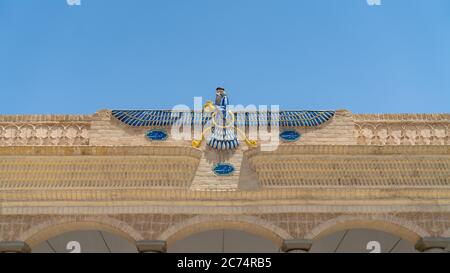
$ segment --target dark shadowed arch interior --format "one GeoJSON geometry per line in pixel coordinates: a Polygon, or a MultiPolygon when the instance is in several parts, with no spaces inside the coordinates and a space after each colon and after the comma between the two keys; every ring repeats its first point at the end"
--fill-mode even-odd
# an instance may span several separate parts
{"type": "Polygon", "coordinates": [[[272,241],[262,237],[244,231],[229,229],[220,229],[207,231],[194,234],[177,241],[168,247],[168,252],[175,253],[187,252],[192,253],[199,253],[203,252],[210,253],[234,253],[238,252],[245,253],[250,253],[254,252],[263,253],[270,253],[279,252],[279,246],[272,241]]]}
{"type": "MultiPolygon", "coordinates": [[[[242,252],[271,253],[280,252],[279,247],[276,243],[272,241],[254,234],[238,230],[228,229],[219,229],[196,233],[173,243],[168,247],[168,252],[175,253],[187,252],[188,253],[231,253],[242,252]]],[[[395,235],[381,231],[372,229],[346,229],[315,240],[310,250],[313,253],[346,253],[350,252],[363,253],[377,252],[386,253],[411,253],[416,252],[412,243],[395,235]]],[[[124,238],[104,231],[96,230],[81,230],[64,233],[42,242],[31,250],[35,253],[69,253],[79,251],[83,253],[136,253],[137,251],[135,244],[124,238]]]]}
{"type": "Polygon", "coordinates": [[[322,238],[315,240],[310,250],[313,253],[411,253],[416,252],[413,243],[410,242],[396,235],[373,229],[348,229],[333,233],[322,238]]]}
{"type": "Polygon", "coordinates": [[[32,249],[32,253],[72,253],[80,251],[82,253],[138,253],[135,244],[126,239],[114,234],[105,231],[95,230],[81,230],[79,231],[74,231],[61,234],[42,242],[32,249]]]}

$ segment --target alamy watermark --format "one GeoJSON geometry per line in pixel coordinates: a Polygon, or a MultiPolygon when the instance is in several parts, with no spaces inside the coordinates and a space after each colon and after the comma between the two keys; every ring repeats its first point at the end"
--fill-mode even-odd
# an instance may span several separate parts
{"type": "Polygon", "coordinates": [[[80,6],[81,4],[81,0],[66,0],[67,5],[72,6],[80,6]]]}
{"type": "Polygon", "coordinates": [[[209,101],[203,104],[203,97],[194,97],[194,110],[183,104],[173,107],[171,113],[176,116],[178,121],[173,124],[171,128],[171,135],[174,140],[186,140],[193,141],[193,145],[199,145],[204,140],[208,143],[211,139],[228,143],[235,139],[239,142],[252,146],[259,144],[261,150],[270,151],[276,149],[280,143],[279,134],[280,133],[279,126],[280,109],[278,105],[258,105],[237,105],[225,104],[223,107],[218,104],[214,105],[209,101]],[[196,122],[185,122],[192,120],[196,122]]]}
{"type": "Polygon", "coordinates": [[[367,4],[370,6],[380,6],[381,4],[381,0],[366,0],[367,4]]]}

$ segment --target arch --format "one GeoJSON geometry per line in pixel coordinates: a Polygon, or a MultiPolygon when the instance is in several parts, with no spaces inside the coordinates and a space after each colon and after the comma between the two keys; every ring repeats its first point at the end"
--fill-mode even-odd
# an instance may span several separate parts
{"type": "Polygon", "coordinates": [[[370,229],[377,230],[396,235],[414,244],[422,237],[428,237],[429,233],[414,223],[396,217],[390,216],[358,215],[359,216],[351,215],[341,215],[343,216],[336,217],[318,225],[306,234],[306,239],[318,239],[339,231],[351,229],[370,229]]]}
{"type": "Polygon", "coordinates": [[[99,230],[108,232],[126,239],[134,244],[138,240],[142,240],[143,238],[139,232],[138,232],[132,227],[124,222],[108,217],[88,217],[81,219],[76,219],[76,218],[52,220],[44,222],[31,228],[22,234],[19,238],[20,241],[24,241],[32,248],[44,241],[62,234],[73,231],[82,230],[99,230]]]}
{"type": "Polygon", "coordinates": [[[292,236],[284,230],[273,224],[262,219],[252,216],[234,216],[224,215],[222,216],[196,216],[187,220],[170,227],[160,235],[158,239],[166,241],[168,246],[179,240],[180,240],[194,234],[210,230],[221,229],[231,229],[243,231],[263,237],[275,243],[276,245],[281,246],[284,239],[292,239],[292,236]]]}

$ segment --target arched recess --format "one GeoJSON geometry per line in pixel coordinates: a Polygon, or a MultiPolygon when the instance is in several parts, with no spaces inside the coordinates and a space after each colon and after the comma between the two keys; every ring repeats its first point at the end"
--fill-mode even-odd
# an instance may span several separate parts
{"type": "Polygon", "coordinates": [[[220,229],[231,229],[243,231],[256,235],[258,235],[269,240],[273,241],[276,245],[281,246],[284,239],[292,239],[292,236],[284,230],[273,224],[262,219],[252,216],[217,216],[197,216],[172,226],[162,233],[158,239],[166,241],[168,248],[175,242],[194,234],[206,231],[220,229]]]}
{"type": "Polygon", "coordinates": [[[320,239],[326,236],[343,230],[356,229],[370,229],[377,230],[396,235],[414,244],[422,237],[428,237],[429,233],[414,223],[394,217],[386,216],[353,216],[344,215],[329,220],[317,226],[306,234],[306,239],[320,239]]]}
{"type": "Polygon", "coordinates": [[[142,240],[142,235],[129,225],[119,220],[107,217],[100,218],[86,218],[81,220],[79,219],[69,219],[51,220],[40,224],[33,227],[22,234],[19,239],[20,241],[24,241],[32,248],[44,241],[62,234],[73,231],[84,230],[96,230],[105,231],[121,237],[129,241],[134,244],[137,240],[142,240]]]}

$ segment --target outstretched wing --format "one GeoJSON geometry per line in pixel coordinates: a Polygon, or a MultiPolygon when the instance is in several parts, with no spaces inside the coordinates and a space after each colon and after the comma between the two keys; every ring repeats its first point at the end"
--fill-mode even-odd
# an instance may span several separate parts
{"type": "Polygon", "coordinates": [[[311,127],[318,126],[328,121],[334,117],[335,111],[281,111],[277,112],[261,112],[239,113],[236,114],[236,120],[238,125],[253,126],[263,126],[272,124],[277,123],[281,127],[293,126],[302,127],[311,127]]]}
{"type": "Polygon", "coordinates": [[[130,126],[136,127],[159,126],[170,126],[174,124],[205,124],[211,118],[211,114],[207,113],[196,113],[192,111],[187,111],[159,110],[113,110],[112,113],[113,116],[122,122],[130,126]]]}
{"type": "Polygon", "coordinates": [[[334,115],[336,111],[280,111],[280,126],[304,126],[309,127],[318,126],[330,120],[334,115]]]}
{"type": "MultiPolygon", "coordinates": [[[[170,126],[174,124],[192,125],[196,125],[200,124],[204,125],[211,120],[211,112],[204,112],[184,111],[164,110],[113,110],[112,115],[120,121],[130,126],[137,127],[160,126],[170,126]]],[[[273,122],[278,123],[280,127],[292,126],[305,127],[311,127],[318,126],[330,120],[334,115],[336,111],[281,111],[279,112],[259,112],[235,113],[235,121],[236,125],[252,126],[269,125],[273,122]]]]}

